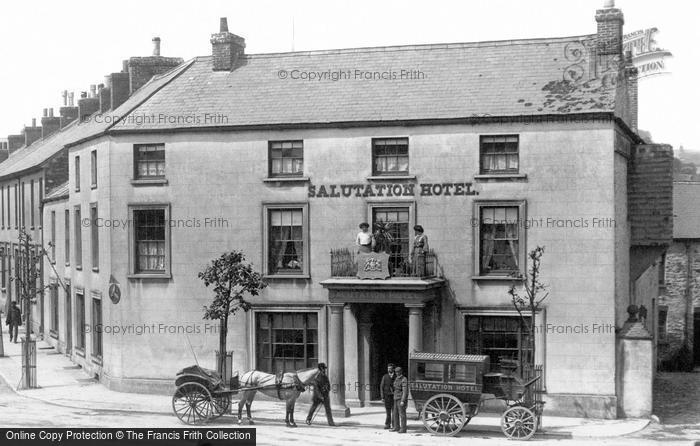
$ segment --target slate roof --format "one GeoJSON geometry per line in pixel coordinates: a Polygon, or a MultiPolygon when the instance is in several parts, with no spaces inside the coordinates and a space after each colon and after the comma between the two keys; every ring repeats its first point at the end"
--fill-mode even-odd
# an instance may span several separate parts
{"type": "Polygon", "coordinates": [[[74,121],[59,131],[43,139],[36,141],[29,146],[23,146],[12,153],[8,159],[0,163],[0,178],[7,176],[19,174],[25,170],[35,168],[50,159],[57,154],[64,148],[78,143],[84,140],[101,134],[112,125],[111,120],[127,114],[156,91],[188,67],[192,63],[190,61],[168,72],[158,76],[154,76],[151,81],[135,92],[121,105],[115,110],[106,112],[102,119],[90,119],[83,122],[74,121]]]}
{"type": "Polygon", "coordinates": [[[673,211],[674,215],[673,224],[673,237],[676,239],[700,239],[700,182],[673,182],[673,211]]]}
{"type": "Polygon", "coordinates": [[[565,74],[572,72],[572,64],[578,60],[586,70],[584,41],[595,36],[575,37],[470,43],[370,48],[248,55],[231,71],[212,71],[212,57],[198,57],[184,74],[173,80],[136,110],[135,115],[161,114],[178,118],[191,117],[189,122],[137,122],[132,118],[116,125],[112,131],[162,130],[178,128],[384,121],[463,118],[467,117],[541,115],[601,112],[615,112],[615,87],[606,87],[598,80],[589,80],[585,77],[578,82],[564,82],[565,74]],[[397,80],[362,80],[355,77],[355,69],[367,72],[395,72],[397,80]],[[294,73],[325,73],[327,78],[319,80],[290,79],[294,73]],[[401,69],[422,71],[425,77],[417,79],[399,79],[401,69]],[[225,116],[225,122],[205,119],[206,114],[225,116]],[[348,75],[335,81],[328,77],[340,71],[348,75]],[[582,57],[571,56],[577,48],[583,50],[582,57]]]}
{"type": "Polygon", "coordinates": [[[62,184],[50,190],[45,196],[43,200],[45,202],[56,201],[62,199],[68,198],[69,194],[69,185],[68,180],[62,184]]]}

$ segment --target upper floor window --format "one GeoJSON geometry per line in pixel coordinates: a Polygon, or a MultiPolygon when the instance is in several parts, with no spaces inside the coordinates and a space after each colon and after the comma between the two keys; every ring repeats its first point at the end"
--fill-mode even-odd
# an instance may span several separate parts
{"type": "Polygon", "coordinates": [[[282,204],[278,205],[264,205],[265,237],[266,275],[295,276],[308,276],[309,272],[308,257],[309,252],[308,241],[308,204],[282,204]]]}
{"type": "Polygon", "coordinates": [[[97,152],[98,151],[95,150],[91,151],[91,187],[93,188],[97,187],[97,152]]]}
{"type": "Polygon", "coordinates": [[[131,234],[130,259],[130,273],[136,275],[168,277],[170,273],[169,238],[169,205],[137,205],[130,208],[131,221],[134,222],[131,234]]]}
{"type": "Polygon", "coordinates": [[[519,169],[519,135],[496,135],[492,136],[480,136],[480,170],[482,174],[487,174],[518,173],[519,169]]]}
{"type": "Polygon", "coordinates": [[[303,141],[269,141],[269,177],[298,176],[303,175],[303,141]]]}
{"type": "Polygon", "coordinates": [[[138,144],[134,146],[134,179],[161,179],[165,178],[165,149],[164,144],[138,144]]]}
{"type": "Polygon", "coordinates": [[[495,202],[475,202],[475,215],[478,219],[478,223],[475,227],[476,231],[475,239],[478,240],[476,266],[476,275],[481,276],[495,275],[504,276],[514,275],[522,272],[525,265],[525,251],[524,234],[521,223],[524,217],[525,207],[525,202],[495,202]]]}
{"type": "Polygon", "coordinates": [[[51,262],[55,264],[56,256],[56,212],[51,210],[50,219],[50,239],[51,245],[50,250],[51,262]]]}
{"type": "Polygon", "coordinates": [[[665,279],[666,259],[666,255],[665,253],[661,255],[660,261],[658,267],[658,282],[660,286],[665,286],[665,279]]]}
{"type": "Polygon", "coordinates": [[[373,175],[404,175],[408,174],[409,165],[408,146],[408,138],[376,138],[372,140],[372,151],[373,175]]]}
{"type": "Polygon", "coordinates": [[[79,205],[75,206],[74,213],[74,239],[75,249],[75,269],[82,269],[82,229],[81,210],[79,205]]]}
{"type": "Polygon", "coordinates": [[[75,170],[74,174],[75,184],[75,191],[80,191],[80,157],[76,155],[75,160],[75,170]]]}

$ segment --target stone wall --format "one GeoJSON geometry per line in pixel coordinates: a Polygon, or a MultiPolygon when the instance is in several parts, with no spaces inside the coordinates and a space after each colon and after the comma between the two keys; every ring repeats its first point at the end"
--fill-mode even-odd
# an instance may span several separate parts
{"type": "Polygon", "coordinates": [[[687,241],[675,241],[669,248],[666,254],[665,267],[665,280],[660,292],[659,301],[659,306],[667,308],[666,336],[659,339],[658,350],[658,356],[659,362],[671,360],[678,353],[687,337],[688,346],[692,355],[693,343],[693,308],[700,307],[700,240],[691,240],[687,241]],[[688,305],[687,296],[689,285],[692,298],[692,304],[688,305]],[[690,270],[688,266],[688,258],[690,258],[690,270]]]}

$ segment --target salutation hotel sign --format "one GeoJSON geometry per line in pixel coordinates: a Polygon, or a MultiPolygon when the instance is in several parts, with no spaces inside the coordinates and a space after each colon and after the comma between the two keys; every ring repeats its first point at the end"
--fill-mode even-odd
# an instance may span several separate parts
{"type": "Polygon", "coordinates": [[[448,182],[444,183],[397,183],[357,184],[342,184],[316,185],[310,184],[308,187],[308,197],[311,198],[372,197],[391,197],[414,196],[469,196],[478,195],[478,192],[472,189],[472,183],[468,182],[448,182]]]}
{"type": "Polygon", "coordinates": [[[669,73],[666,69],[665,57],[671,57],[672,55],[670,51],[658,47],[655,37],[658,30],[656,27],[636,31],[623,36],[623,48],[625,52],[630,51],[632,55],[632,61],[634,65],[638,70],[638,78],[642,78],[660,74],[669,73]]]}

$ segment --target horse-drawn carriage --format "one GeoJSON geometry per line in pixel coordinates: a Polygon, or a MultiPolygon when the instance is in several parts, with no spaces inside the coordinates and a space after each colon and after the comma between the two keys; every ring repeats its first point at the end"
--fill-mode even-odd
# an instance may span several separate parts
{"type": "Polygon", "coordinates": [[[308,384],[312,382],[318,373],[318,368],[313,368],[276,375],[253,370],[243,374],[240,380],[236,371],[227,383],[218,372],[194,365],[178,371],[175,382],[176,388],[172,400],[173,411],[182,422],[188,424],[200,424],[211,421],[230,412],[233,396],[239,396],[238,421],[241,422],[242,410],[245,404],[249,423],[253,424],[250,409],[255,393],[259,391],[286,402],[286,425],[296,427],[293,415],[295,401],[308,384]]]}
{"type": "Polygon", "coordinates": [[[409,387],[417,410],[426,429],[436,435],[456,435],[478,413],[483,402],[489,399],[499,399],[504,401],[507,407],[501,417],[501,430],[510,439],[525,440],[530,439],[540,426],[543,403],[540,398],[541,392],[541,376],[536,374],[531,378],[516,374],[517,362],[501,359],[499,372],[490,372],[490,357],[479,355],[465,355],[418,352],[411,352],[409,364],[409,387]],[[494,397],[484,397],[485,393],[494,397]]]}

